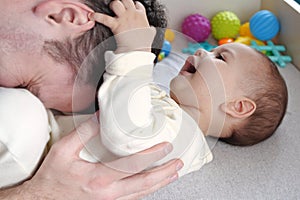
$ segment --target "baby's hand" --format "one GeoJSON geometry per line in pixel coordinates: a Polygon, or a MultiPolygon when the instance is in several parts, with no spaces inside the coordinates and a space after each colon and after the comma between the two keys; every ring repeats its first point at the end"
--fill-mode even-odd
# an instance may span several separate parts
{"type": "Polygon", "coordinates": [[[125,52],[136,50],[144,50],[151,51],[151,45],[155,36],[156,32],[155,28],[150,26],[146,15],[146,11],[143,5],[138,1],[134,3],[132,0],[115,0],[111,2],[110,7],[117,17],[113,17],[100,13],[94,13],[90,15],[90,19],[94,20],[110,28],[113,33],[114,33],[118,48],[117,47],[116,53],[120,53],[125,52]]]}

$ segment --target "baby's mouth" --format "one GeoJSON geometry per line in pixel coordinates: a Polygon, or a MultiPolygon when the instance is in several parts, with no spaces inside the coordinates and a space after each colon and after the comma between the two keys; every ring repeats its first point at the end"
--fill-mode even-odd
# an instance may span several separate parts
{"type": "Polygon", "coordinates": [[[192,74],[193,74],[197,71],[195,66],[194,65],[194,58],[195,57],[191,56],[189,57],[188,57],[180,72],[181,73],[187,73],[185,72],[192,74]]]}

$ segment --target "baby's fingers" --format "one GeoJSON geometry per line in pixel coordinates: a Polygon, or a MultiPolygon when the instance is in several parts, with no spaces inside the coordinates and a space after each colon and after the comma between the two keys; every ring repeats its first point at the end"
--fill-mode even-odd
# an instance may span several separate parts
{"type": "Polygon", "coordinates": [[[135,2],[134,4],[133,0],[122,0],[122,2],[126,9],[135,9],[135,2]]]}
{"type": "Polygon", "coordinates": [[[140,10],[146,12],[145,8],[141,2],[137,1],[136,0],[135,6],[137,10],[140,10]]]}
{"type": "Polygon", "coordinates": [[[110,9],[117,15],[115,16],[119,16],[121,15],[126,11],[126,7],[122,2],[118,0],[115,0],[111,2],[109,6],[110,6],[110,9]]]}
{"type": "Polygon", "coordinates": [[[108,27],[112,30],[114,29],[117,24],[117,22],[115,18],[105,14],[99,13],[92,13],[90,14],[89,15],[89,19],[95,21],[104,25],[108,27]]]}

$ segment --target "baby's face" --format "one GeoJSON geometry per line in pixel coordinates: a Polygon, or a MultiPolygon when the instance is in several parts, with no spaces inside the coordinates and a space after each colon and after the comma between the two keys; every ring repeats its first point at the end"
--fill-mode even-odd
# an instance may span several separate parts
{"type": "Polygon", "coordinates": [[[248,46],[236,43],[230,43],[218,47],[210,52],[203,50],[199,50],[192,56],[188,57],[178,76],[173,79],[170,86],[172,98],[182,107],[199,111],[199,113],[205,112],[211,114],[207,117],[211,117],[213,112],[222,104],[237,97],[245,95],[241,88],[241,84],[246,84],[242,81],[248,80],[246,78],[253,70],[259,73],[258,60],[259,54],[248,46]]]}

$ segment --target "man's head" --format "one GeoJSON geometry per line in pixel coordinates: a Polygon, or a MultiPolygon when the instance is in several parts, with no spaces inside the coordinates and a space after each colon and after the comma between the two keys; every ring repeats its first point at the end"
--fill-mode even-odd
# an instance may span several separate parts
{"type": "Polygon", "coordinates": [[[285,82],[279,73],[276,65],[272,62],[264,55],[245,45],[233,43],[220,46],[210,52],[203,50],[197,51],[194,56],[190,56],[181,71],[179,76],[172,80],[171,85],[172,96],[187,112],[192,113],[192,115],[206,135],[209,135],[222,138],[222,140],[235,145],[251,145],[259,142],[267,138],[272,135],[280,123],[285,113],[287,102],[287,90],[285,82]],[[191,95],[195,97],[191,101],[191,95]],[[201,114],[196,115],[196,112],[201,114]]]}
{"type": "MultiPolygon", "coordinates": [[[[83,34],[88,30],[93,28],[95,23],[88,20],[87,15],[94,10],[83,4],[77,1],[52,1],[30,0],[25,1],[13,0],[12,1],[4,0],[2,4],[0,16],[0,42],[0,85],[8,87],[22,87],[27,88],[44,102],[47,107],[69,111],[73,102],[71,102],[73,89],[72,84],[76,76],[72,67],[63,62],[57,62],[51,58],[44,48],[45,42],[55,40],[62,41],[68,38],[73,39],[83,34]]],[[[87,107],[84,104],[90,103],[88,97],[81,107],[87,107]]],[[[90,85],[88,90],[91,90],[90,85]]]]}
{"type": "MultiPolygon", "coordinates": [[[[92,85],[95,89],[92,95],[96,95],[97,85],[103,72],[104,66],[104,51],[109,50],[114,50],[114,44],[104,42],[113,36],[111,30],[103,25],[98,23],[96,23],[93,27],[77,37],[73,38],[69,37],[63,41],[55,40],[46,41],[44,48],[47,53],[57,62],[64,62],[73,67],[74,71],[78,73],[79,67],[84,67],[84,73],[78,74],[77,79],[78,79],[77,84],[81,85],[87,84],[92,85]],[[99,50],[92,52],[98,56],[89,56],[89,61],[82,65],[83,62],[95,47],[99,50]]],[[[165,28],[167,25],[166,13],[164,7],[156,0],[139,0],[145,7],[150,25],[160,28],[165,28]]],[[[95,12],[108,14],[114,17],[114,13],[111,10],[109,5],[112,0],[85,0],[83,3],[95,12]]],[[[158,28],[157,34],[153,44],[152,52],[158,55],[164,39],[164,33],[158,28]]],[[[76,104],[81,99],[77,100],[73,98],[76,104]]]]}
{"type": "MultiPolygon", "coordinates": [[[[64,0],[66,1],[52,0],[45,1],[39,0],[30,0],[26,1],[12,0],[13,1],[4,0],[2,10],[0,14],[0,56],[1,71],[0,76],[0,85],[11,87],[24,87],[28,88],[45,103],[46,107],[67,111],[81,110],[85,108],[94,101],[96,89],[97,80],[92,80],[102,77],[94,74],[100,71],[96,67],[104,63],[103,51],[110,47],[104,45],[102,53],[92,59],[83,76],[77,77],[78,70],[89,53],[98,45],[113,35],[107,27],[89,20],[88,15],[91,12],[100,12],[113,15],[112,11],[109,8],[109,3],[113,0],[64,0]],[[72,107],[74,84],[76,78],[80,80],[80,84],[75,87],[84,87],[76,89],[79,103],[77,108],[72,107]],[[50,70],[52,78],[45,78],[50,70]],[[57,91],[52,96],[47,93],[57,91]],[[47,86],[52,87],[48,91],[47,86]],[[86,98],[82,102],[80,98],[86,98]],[[88,91],[80,92],[87,89],[88,91]]],[[[155,0],[140,0],[145,6],[150,24],[156,27],[165,28],[167,23],[164,7],[155,0]]],[[[155,46],[162,46],[163,34],[161,31],[156,35],[155,46]]],[[[153,50],[157,55],[159,50],[153,50]]]]}

